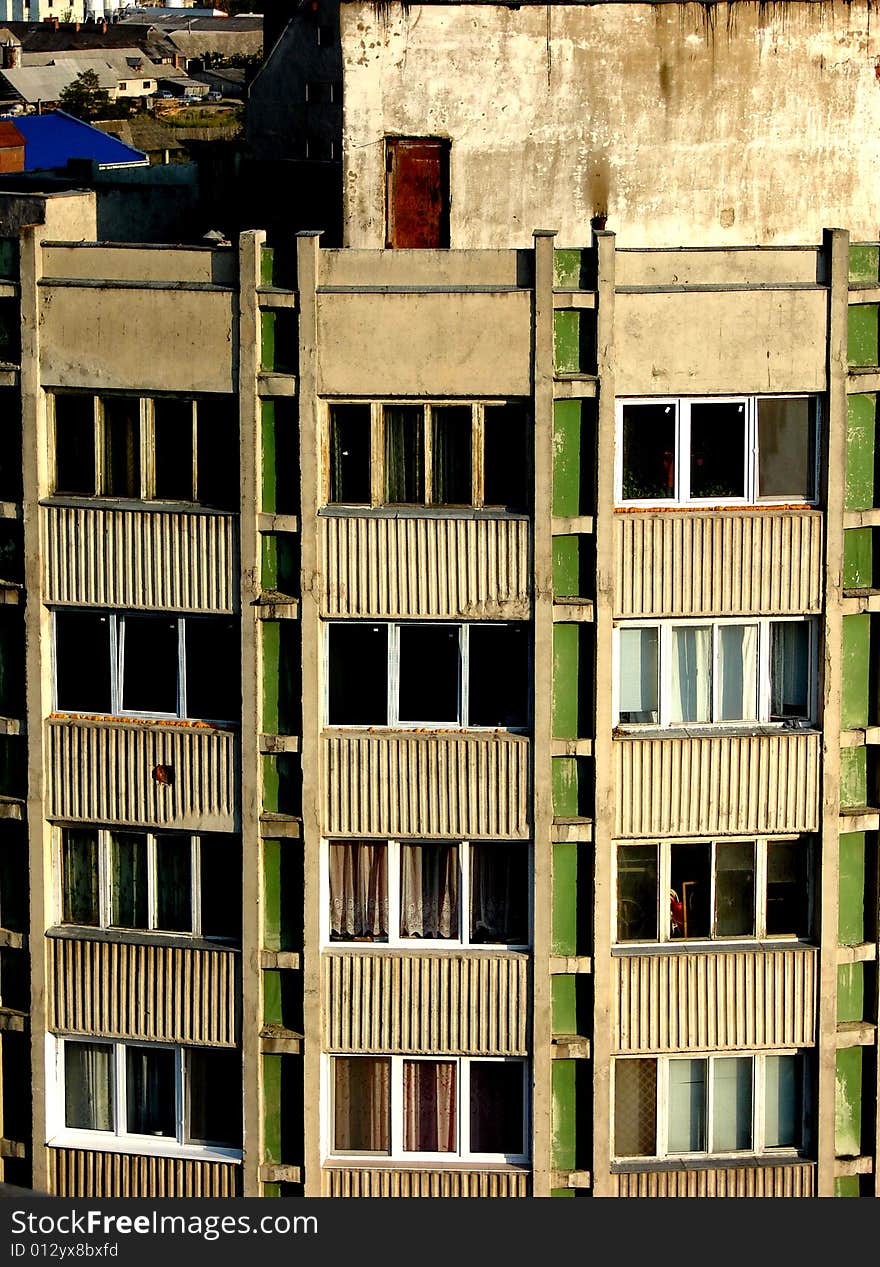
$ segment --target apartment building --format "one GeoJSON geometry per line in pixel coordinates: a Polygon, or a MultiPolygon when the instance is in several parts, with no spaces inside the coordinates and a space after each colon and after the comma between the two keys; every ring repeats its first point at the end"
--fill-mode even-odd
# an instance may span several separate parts
{"type": "MultiPolygon", "coordinates": [[[[1,1177],[62,1195],[447,1196],[875,1195],[878,1171],[876,686],[873,676],[879,279],[876,184],[856,182],[877,82],[858,7],[789,5],[783,17],[740,4],[708,34],[696,6],[425,6],[417,12],[344,3],[338,21],[347,106],[345,246],[250,229],[231,247],[97,242],[94,194],[0,196],[9,447],[0,474],[3,563],[0,908],[1,1177]],[[687,165],[678,142],[648,221],[650,160],[607,165],[607,183],[575,212],[560,196],[567,146],[547,169],[544,206],[523,182],[492,183],[483,224],[468,193],[486,148],[438,96],[420,129],[384,58],[405,57],[417,88],[428,49],[519,44],[517,64],[552,80],[603,20],[632,40],[650,18],[673,104],[681,66],[699,75],[695,38],[715,40],[716,77],[729,85],[728,62],[773,96],[749,58],[824,58],[831,38],[850,62],[821,99],[833,198],[790,168],[787,207],[762,189],[743,199],[758,151],[732,166],[742,123],[732,105],[702,155],[730,173],[695,192],[687,246],[669,225],[687,165]]],[[[781,125],[755,141],[772,158],[781,125]]]]}

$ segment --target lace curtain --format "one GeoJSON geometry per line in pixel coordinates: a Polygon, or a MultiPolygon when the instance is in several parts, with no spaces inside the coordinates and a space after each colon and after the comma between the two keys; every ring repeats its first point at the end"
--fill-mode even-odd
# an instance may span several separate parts
{"type": "Polygon", "coordinates": [[[388,929],[387,884],[387,850],[385,845],[365,842],[330,845],[330,911],[331,937],[338,939],[358,939],[373,940],[387,937],[388,929]]]}
{"type": "Polygon", "coordinates": [[[458,937],[458,848],[454,845],[432,844],[428,845],[401,845],[400,905],[401,909],[401,936],[441,939],[458,937]]]}

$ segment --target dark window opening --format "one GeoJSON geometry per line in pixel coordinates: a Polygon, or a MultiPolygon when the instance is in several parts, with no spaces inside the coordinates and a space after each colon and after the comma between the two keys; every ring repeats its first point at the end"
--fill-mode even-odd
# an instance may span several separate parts
{"type": "Polygon", "coordinates": [[[200,835],[200,854],[201,930],[203,937],[240,941],[242,928],[241,863],[241,843],[238,837],[217,833],[208,833],[200,835]]]}
{"type": "Polygon", "coordinates": [[[188,502],[194,500],[193,407],[190,400],[168,398],[154,400],[154,496],[158,499],[188,502]]]}
{"type": "Polygon", "coordinates": [[[112,712],[111,676],[110,620],[107,615],[77,612],[58,612],[55,616],[55,647],[57,684],[56,701],[58,709],[67,712],[83,712],[108,713],[112,712]]]}
{"type": "Polygon", "coordinates": [[[716,843],[715,883],[716,887],[715,906],[716,933],[717,937],[753,936],[755,931],[755,842],[720,842],[716,843]]]}
{"type": "Polygon", "coordinates": [[[91,396],[58,394],[54,399],[55,433],[55,492],[94,497],[96,490],[94,403],[91,396]]]}
{"type": "Polygon", "coordinates": [[[470,625],[469,641],[469,724],[473,726],[524,727],[528,724],[529,698],[529,632],[526,624],[470,625]]]}
{"type": "Polygon", "coordinates": [[[149,925],[147,837],[141,833],[115,833],[111,834],[111,909],[110,922],[113,926],[140,929],[146,929],[149,925]]]}
{"type": "Polygon", "coordinates": [[[330,482],[329,499],[330,503],[370,504],[371,498],[370,458],[371,454],[371,432],[370,405],[332,405],[330,412],[330,482]]]}
{"type": "Polygon", "coordinates": [[[103,410],[104,444],[103,491],[105,495],[123,498],[139,499],[141,494],[140,415],[140,400],[136,397],[106,397],[102,399],[103,410]]]}
{"type": "Polygon", "coordinates": [[[623,409],[623,499],[627,500],[675,498],[675,455],[676,409],[672,403],[651,405],[625,405],[623,409]]]}
{"type": "Polygon", "coordinates": [[[746,432],[745,402],[718,403],[695,401],[690,410],[691,439],[690,454],[690,498],[743,498],[746,494],[745,472],[746,432]]]}
{"type": "Polygon", "coordinates": [[[168,715],[177,715],[179,707],[178,657],[178,619],[164,616],[141,616],[129,615],[122,620],[123,654],[122,692],[121,701],[122,711],[129,712],[168,715]]]}
{"type": "Polygon", "coordinates": [[[399,689],[398,718],[401,722],[456,723],[460,715],[459,684],[460,651],[459,646],[459,626],[407,625],[399,629],[399,689]]]}
{"type": "Polygon", "coordinates": [[[469,1066],[470,1082],[470,1151],[476,1153],[522,1155],[526,1150],[523,1132],[523,1071],[521,1062],[489,1061],[471,1061],[469,1066]]]}
{"type": "Polygon", "coordinates": [[[792,398],[759,398],[758,403],[758,494],[760,498],[787,498],[812,500],[815,494],[815,447],[816,439],[815,406],[808,397],[792,398]]]}
{"type": "Polygon", "coordinates": [[[770,650],[771,694],[770,715],[772,720],[798,719],[809,720],[811,711],[810,704],[810,627],[805,621],[787,621],[783,622],[771,622],[771,645],[770,650]]]}
{"type": "Polygon", "coordinates": [[[767,848],[766,928],[768,935],[793,935],[803,938],[809,937],[811,932],[809,914],[809,871],[810,849],[802,843],[795,841],[769,841],[767,848]]]}
{"type": "Polygon", "coordinates": [[[674,938],[707,938],[710,932],[710,886],[711,850],[702,844],[673,844],[670,849],[670,878],[671,888],[668,897],[668,916],[670,924],[670,935],[674,938]]]}
{"type": "Polygon", "coordinates": [[[197,404],[197,491],[200,504],[226,510],[238,511],[240,494],[239,477],[239,435],[237,405],[235,398],[217,397],[199,400],[197,404]]]}
{"type": "Polygon", "coordinates": [[[658,936],[657,906],[658,866],[658,849],[656,844],[620,847],[617,856],[617,939],[622,942],[637,941],[656,941],[658,936]]]}
{"type": "Polygon", "coordinates": [[[488,506],[500,506],[512,511],[526,511],[529,505],[530,469],[528,414],[522,405],[512,403],[499,406],[487,406],[484,412],[484,504],[488,506]]]}
{"type": "Polygon", "coordinates": [[[328,721],[330,725],[388,725],[387,685],[388,661],[388,629],[387,625],[352,624],[330,626],[328,668],[329,690],[328,721]]]}
{"type": "Polygon", "coordinates": [[[457,505],[471,504],[473,500],[472,477],[472,419],[470,406],[435,406],[432,410],[432,480],[431,499],[434,504],[457,505]]]}
{"type": "Polygon", "coordinates": [[[172,1050],[129,1046],[126,1050],[126,1124],[128,1133],[172,1138],[176,1136],[175,1092],[175,1054],[172,1050]]]}
{"type": "Polygon", "coordinates": [[[241,715],[239,623],[235,620],[222,618],[192,618],[185,621],[186,713],[189,718],[220,721],[238,721],[241,715]]]}
{"type": "Polygon", "coordinates": [[[186,1054],[187,1098],[187,1140],[217,1146],[240,1147],[242,1139],[241,1104],[242,1069],[240,1052],[236,1051],[210,1051],[192,1047],[186,1054]]]}
{"type": "Polygon", "coordinates": [[[169,931],[192,932],[192,850],[190,836],[161,835],[156,837],[156,916],[158,928],[169,931]]]}
{"type": "Polygon", "coordinates": [[[475,944],[527,944],[529,936],[528,897],[529,874],[528,870],[529,848],[524,844],[472,843],[470,847],[470,941],[475,944]]]}
{"type": "Polygon", "coordinates": [[[98,881],[98,834],[96,830],[80,828],[67,828],[63,833],[61,862],[62,922],[88,926],[99,926],[100,920],[98,881]]]}
{"type": "Polygon", "coordinates": [[[418,406],[386,406],[383,412],[385,440],[385,501],[391,504],[423,504],[425,499],[424,410],[418,406]]]}

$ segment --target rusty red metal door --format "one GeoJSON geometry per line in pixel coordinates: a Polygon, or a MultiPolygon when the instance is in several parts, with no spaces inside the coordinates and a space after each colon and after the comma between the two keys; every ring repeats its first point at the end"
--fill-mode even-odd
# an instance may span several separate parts
{"type": "Polygon", "coordinates": [[[449,246],[449,142],[441,139],[425,138],[387,138],[386,143],[386,247],[395,248],[441,249],[449,246]]]}

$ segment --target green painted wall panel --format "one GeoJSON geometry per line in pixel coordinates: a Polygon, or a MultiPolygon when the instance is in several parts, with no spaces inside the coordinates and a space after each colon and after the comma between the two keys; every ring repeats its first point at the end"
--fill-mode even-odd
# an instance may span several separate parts
{"type": "Polygon", "coordinates": [[[278,546],[277,537],[270,533],[263,533],[260,540],[261,558],[261,567],[260,576],[262,588],[266,590],[276,590],[278,585],[278,546]]]}
{"type": "Polygon", "coordinates": [[[861,1151],[862,1074],[863,1059],[861,1047],[839,1049],[836,1055],[835,1145],[837,1156],[859,1156],[861,1151]]]}
{"type": "Polygon", "coordinates": [[[865,1015],[866,1001],[865,967],[863,963],[838,965],[837,1000],[837,1022],[861,1021],[867,1019],[865,1015]]]}
{"type": "Polygon", "coordinates": [[[553,502],[552,513],[556,516],[575,516],[580,515],[584,497],[582,486],[582,456],[581,449],[584,432],[582,416],[582,404],[579,400],[555,401],[554,408],[553,462],[553,502]]]}
{"type": "Polygon", "coordinates": [[[845,807],[858,807],[867,805],[867,749],[863,747],[842,749],[840,755],[840,791],[841,805],[845,807]]]}
{"type": "Polygon", "coordinates": [[[578,1033],[577,997],[577,979],[575,975],[554,975],[551,979],[551,1021],[553,1035],[573,1035],[578,1033]]]}
{"type": "Polygon", "coordinates": [[[844,533],[844,560],[843,583],[845,589],[868,589],[872,587],[873,571],[873,532],[871,528],[847,529],[844,533]]]}
{"type": "Polygon", "coordinates": [[[263,992],[263,1018],[264,1024],[283,1025],[282,983],[280,970],[262,970],[263,992]]]}
{"type": "Polygon", "coordinates": [[[847,443],[845,505],[846,510],[871,509],[875,503],[875,474],[876,396],[872,394],[854,394],[847,397],[847,443]]]}
{"type": "Polygon", "coordinates": [[[576,1192],[572,1189],[551,1189],[550,1194],[551,1198],[573,1198],[576,1196],[576,1192]]]}
{"type": "Polygon", "coordinates": [[[868,725],[869,711],[870,631],[870,614],[843,616],[842,625],[842,649],[843,653],[842,676],[841,725],[844,729],[868,725]]]}
{"type": "Polygon", "coordinates": [[[554,738],[576,738],[578,734],[579,702],[579,627],[573,623],[556,623],[553,628],[554,659],[553,664],[553,692],[552,733],[554,738]]]}
{"type": "Polygon", "coordinates": [[[578,844],[558,843],[552,846],[552,909],[551,952],[555,955],[576,955],[578,948],[577,928],[578,924],[578,844]]]}
{"type": "Polygon", "coordinates": [[[271,370],[275,368],[276,351],[275,346],[275,331],[276,317],[273,311],[260,311],[260,354],[261,368],[265,370],[271,370]]]}
{"type": "Polygon", "coordinates": [[[575,290],[588,288],[588,277],[590,270],[590,260],[588,251],[577,249],[556,249],[554,253],[554,288],[575,290]]]}
{"type": "Polygon", "coordinates": [[[270,247],[264,246],[261,249],[260,262],[260,284],[263,286],[272,286],[274,277],[274,250],[270,247]]]}
{"type": "Polygon", "coordinates": [[[834,1193],[835,1197],[860,1197],[860,1182],[858,1176],[843,1176],[835,1179],[835,1188],[834,1193]]]}
{"type": "Polygon", "coordinates": [[[557,373],[578,373],[581,369],[581,313],[577,310],[562,310],[554,312],[554,362],[557,373]]]}
{"type": "Polygon", "coordinates": [[[551,1164],[554,1169],[571,1170],[576,1168],[576,1129],[577,1111],[576,1088],[576,1062],[572,1060],[554,1060],[551,1067],[551,1164]]]}
{"type": "Polygon", "coordinates": [[[271,514],[277,513],[276,435],[275,405],[273,401],[262,401],[261,406],[261,507],[263,512],[271,514]]]}
{"type": "Polygon", "coordinates": [[[283,844],[278,840],[264,840],[263,845],[263,944],[266,949],[275,950],[281,949],[282,908],[282,886],[281,869],[283,844]]]}
{"type": "Polygon", "coordinates": [[[875,284],[880,278],[880,247],[876,244],[854,244],[850,246],[849,259],[849,282],[875,284]]]}
{"type": "Polygon", "coordinates": [[[554,536],[553,541],[553,589],[554,597],[580,597],[580,537],[576,535],[570,536],[554,536]]]}
{"type": "Polygon", "coordinates": [[[264,1159],[267,1163],[282,1164],[281,1120],[282,1056],[268,1055],[262,1057],[264,1118],[264,1159]]]}
{"type": "Polygon", "coordinates": [[[839,913],[838,940],[841,945],[854,945],[866,940],[865,919],[865,892],[866,870],[865,857],[866,843],[864,833],[843,833],[839,839],[839,913]]]}
{"type": "Polygon", "coordinates": [[[577,758],[552,758],[552,786],[554,815],[563,818],[579,817],[579,785],[577,758]]]}
{"type": "Polygon", "coordinates": [[[279,666],[280,662],[281,622],[275,621],[264,621],[259,623],[262,657],[262,680],[263,684],[261,725],[262,733],[269,734],[279,734],[279,666]]]}
{"type": "Polygon", "coordinates": [[[874,366],[878,365],[878,312],[880,308],[877,304],[851,304],[848,309],[848,360],[850,365],[855,367],[874,366]]]}

